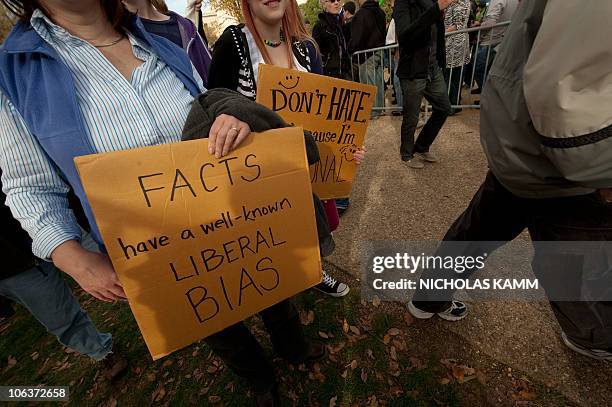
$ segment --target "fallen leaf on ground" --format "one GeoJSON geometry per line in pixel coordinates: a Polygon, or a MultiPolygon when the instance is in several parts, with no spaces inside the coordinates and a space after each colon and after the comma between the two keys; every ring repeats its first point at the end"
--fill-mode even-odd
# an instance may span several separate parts
{"type": "Polygon", "coordinates": [[[344,319],[343,322],[343,331],[344,333],[348,333],[349,331],[349,325],[346,319],[344,319]]]}
{"type": "Polygon", "coordinates": [[[397,328],[390,328],[387,332],[388,335],[392,336],[396,336],[400,334],[402,332],[397,328]]]}
{"type": "Polygon", "coordinates": [[[359,329],[355,326],[352,325],[349,327],[351,332],[356,335],[361,335],[361,333],[359,329]]]}
{"type": "Polygon", "coordinates": [[[315,318],[315,314],[313,310],[305,311],[307,310],[303,310],[301,311],[300,312],[300,318],[302,325],[307,326],[313,323],[315,318]]]}
{"type": "Polygon", "coordinates": [[[537,399],[537,394],[531,391],[527,390],[521,390],[518,394],[514,394],[512,395],[513,399],[518,400],[520,400],[533,401],[537,399]]]}
{"type": "Polygon", "coordinates": [[[396,360],[397,360],[397,355],[396,348],[393,346],[391,346],[390,349],[390,355],[391,359],[396,360]]]}
{"type": "Polygon", "coordinates": [[[338,396],[335,396],[331,398],[329,402],[329,407],[336,407],[337,397],[338,396]]]}
{"type": "Polygon", "coordinates": [[[209,402],[213,404],[219,403],[221,401],[221,397],[217,395],[213,395],[208,397],[209,402]]]}
{"type": "Polygon", "coordinates": [[[444,378],[440,379],[439,383],[443,385],[446,385],[450,383],[450,380],[447,378],[444,378]]]}
{"type": "Polygon", "coordinates": [[[374,296],[372,303],[374,307],[378,307],[380,306],[381,302],[380,298],[378,296],[374,296]]]}
{"type": "Polygon", "coordinates": [[[153,402],[158,401],[160,401],[166,395],[166,391],[163,385],[159,385],[155,391],[153,393],[151,399],[153,402]]]}
{"type": "Polygon", "coordinates": [[[326,332],[320,331],[318,333],[321,338],[325,339],[329,339],[330,336],[326,332]]]}
{"type": "Polygon", "coordinates": [[[13,367],[17,364],[17,361],[13,356],[9,355],[8,357],[7,366],[6,370],[7,370],[13,367]]]}
{"type": "Polygon", "coordinates": [[[354,370],[358,367],[358,363],[357,360],[353,360],[350,364],[351,369],[354,370]]]}

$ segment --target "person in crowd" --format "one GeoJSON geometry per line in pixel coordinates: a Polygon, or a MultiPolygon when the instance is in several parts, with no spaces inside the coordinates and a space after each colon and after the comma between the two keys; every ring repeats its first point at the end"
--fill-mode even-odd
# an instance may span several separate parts
{"type": "Polygon", "coordinates": [[[197,32],[199,33],[207,48],[210,48],[211,44],[210,44],[205,32],[204,27],[202,12],[202,0],[188,0],[187,2],[184,16],[193,22],[197,28],[197,32]]]}
{"type": "MultiPolygon", "coordinates": [[[[298,14],[295,0],[281,0],[278,8],[271,8],[257,0],[242,0],[242,9],[246,23],[228,27],[221,36],[215,45],[210,73],[210,88],[225,88],[234,90],[251,99],[256,99],[256,83],[260,64],[264,63],[305,72],[322,73],[321,62],[314,39],[307,33],[298,14]]],[[[320,291],[333,297],[341,297],[347,295],[350,289],[348,285],[337,280],[323,270],[323,280],[315,287],[320,291]]],[[[338,225],[338,216],[334,201],[326,201],[326,211],[330,224],[338,225]]],[[[359,163],[363,157],[363,151],[358,151],[355,156],[359,163]]]]}
{"type": "MultiPolygon", "coordinates": [[[[352,19],[351,36],[349,47],[351,53],[384,46],[386,34],[386,18],[385,13],[376,0],[360,0],[360,8],[352,19]]],[[[357,55],[356,58],[359,65],[359,78],[362,83],[371,84],[376,86],[377,90],[374,107],[380,109],[384,107],[383,58],[382,52],[370,52],[357,55]]],[[[381,112],[377,110],[373,110],[372,117],[377,117],[381,112]]]]}
{"type": "MultiPolygon", "coordinates": [[[[205,89],[199,76],[184,50],[165,39],[147,32],[138,18],[127,12],[121,0],[2,0],[3,4],[21,18],[3,45],[0,60],[0,163],[6,202],[31,237],[33,253],[71,276],[86,292],[103,301],[125,300],[125,294],[107,255],[83,247],[81,232],[65,196],[71,187],[84,207],[95,241],[102,245],[100,234],[74,164],[74,157],[95,153],[136,148],[180,141],[182,129],[194,99],[205,89]]],[[[236,374],[246,379],[253,390],[258,405],[276,405],[276,381],[273,368],[257,341],[241,322],[206,338],[208,344],[236,374]]],[[[325,352],[321,344],[308,341],[304,336],[297,311],[289,299],[260,312],[275,344],[283,343],[277,353],[295,363],[306,362],[323,356],[325,352]]],[[[220,157],[239,145],[250,133],[249,125],[229,115],[217,116],[209,134],[208,153],[220,157]]]]}
{"type": "MultiPolygon", "coordinates": [[[[139,16],[146,30],[150,33],[161,36],[169,40],[186,51],[191,61],[197,70],[206,88],[207,85],[208,73],[211,60],[211,55],[205,42],[199,34],[193,22],[169,10],[164,0],[123,0],[128,9],[139,16]]],[[[201,0],[194,5],[197,8],[201,6],[201,0]]]]}
{"type": "MultiPolygon", "coordinates": [[[[340,14],[341,8],[339,0],[321,0],[320,2],[323,12],[318,14],[318,20],[313,28],[312,35],[319,48],[322,62],[323,74],[340,79],[351,80],[351,62],[348,50],[348,44],[345,38],[342,17],[340,14]]],[[[348,199],[340,199],[336,200],[337,211],[340,216],[347,210],[350,203],[348,199]]]]}
{"type": "MultiPolygon", "coordinates": [[[[481,92],[485,83],[487,74],[491,67],[497,53],[496,48],[502,41],[508,26],[492,28],[489,30],[481,32],[480,37],[480,43],[477,52],[474,78],[479,87],[477,93],[481,92]]],[[[486,14],[480,23],[475,26],[483,27],[492,26],[499,23],[510,22],[518,7],[520,0],[491,0],[491,2],[486,10],[486,14]]]]}
{"type": "Polygon", "coordinates": [[[424,162],[434,163],[439,160],[429,150],[451,111],[447,88],[442,70],[446,65],[444,22],[443,11],[457,0],[440,0],[436,2],[429,0],[396,0],[393,14],[399,46],[400,58],[397,72],[403,92],[403,118],[401,128],[400,158],[412,169],[424,169],[424,162]],[[420,133],[415,143],[414,134],[418,123],[420,107],[423,96],[431,103],[433,111],[420,133]]]}
{"type": "Polygon", "coordinates": [[[348,52],[348,46],[343,31],[342,20],[340,16],[341,6],[339,0],[321,0],[320,2],[323,12],[319,13],[318,20],[313,28],[312,35],[319,48],[322,62],[323,74],[332,77],[349,80],[351,79],[350,62],[350,58],[348,52]]]}
{"type": "Polygon", "coordinates": [[[32,240],[13,217],[8,207],[4,205],[6,196],[0,191],[0,251],[6,261],[0,269],[0,301],[7,317],[14,313],[9,300],[22,305],[51,333],[56,336],[59,342],[77,353],[88,357],[102,365],[108,378],[113,380],[126,370],[127,362],[114,344],[110,333],[101,333],[79,304],[60,272],[51,263],[38,261],[31,251],[32,240]]]}
{"type": "Polygon", "coordinates": [[[343,4],[341,13],[343,29],[344,36],[347,44],[350,43],[351,35],[352,24],[352,20],[356,12],[356,5],[354,1],[348,1],[343,4]]]}
{"type": "MultiPolygon", "coordinates": [[[[481,140],[490,170],[467,208],[448,230],[441,246],[443,251],[446,242],[463,241],[454,255],[491,252],[528,229],[535,246],[533,270],[551,300],[550,304],[562,330],[562,341],[571,349],[590,358],[612,361],[612,302],[586,298],[582,291],[584,282],[589,279],[588,287],[609,287],[609,263],[600,264],[599,259],[610,259],[610,248],[602,243],[612,241],[612,113],[609,108],[612,98],[611,54],[608,43],[600,39],[612,36],[612,26],[598,23],[612,12],[612,3],[578,3],[561,0],[523,1],[501,45],[482,96],[481,140]],[[573,248],[580,241],[597,242],[599,250],[568,254],[563,247],[538,245],[538,241],[571,241],[573,248]],[[576,295],[574,301],[554,299],[560,285],[576,295]]],[[[428,318],[436,314],[451,320],[461,319],[467,312],[466,305],[452,300],[453,292],[441,292],[448,302],[439,297],[440,292],[417,291],[408,308],[416,318],[428,318]]],[[[435,278],[440,271],[428,271],[421,278],[435,278]]],[[[468,279],[473,269],[459,277],[468,279]]]]}
{"type": "MultiPolygon", "coordinates": [[[[446,67],[444,71],[445,80],[448,86],[450,100],[452,105],[460,105],[461,99],[461,89],[462,79],[471,58],[468,32],[451,35],[446,38],[446,67]]],[[[471,9],[470,0],[459,0],[458,2],[451,5],[446,9],[444,22],[445,26],[445,32],[450,33],[467,28],[471,9]]],[[[461,110],[460,108],[453,108],[451,115],[455,114],[461,110]]]]}
{"type": "MultiPolygon", "coordinates": [[[[399,49],[397,48],[392,51],[392,55],[390,63],[391,81],[393,88],[393,93],[397,106],[401,107],[403,102],[402,99],[402,93],[399,78],[397,75],[397,71],[399,59],[399,49]]],[[[385,45],[392,45],[397,44],[397,38],[395,28],[395,21],[392,19],[389,24],[385,41],[385,45]]],[[[401,110],[393,110],[392,113],[394,115],[401,115],[401,110]]],[[[394,2],[392,2],[393,7],[394,2]]]]}

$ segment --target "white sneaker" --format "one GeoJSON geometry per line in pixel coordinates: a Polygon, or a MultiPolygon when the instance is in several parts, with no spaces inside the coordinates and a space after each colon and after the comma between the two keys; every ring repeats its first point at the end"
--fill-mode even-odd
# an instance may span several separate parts
{"type": "Polygon", "coordinates": [[[467,307],[465,303],[459,301],[453,300],[450,307],[446,310],[442,312],[436,313],[432,313],[421,310],[414,305],[412,301],[409,302],[407,306],[408,310],[412,316],[418,319],[428,319],[432,317],[437,314],[441,318],[445,320],[452,321],[457,321],[463,319],[467,314],[467,307]]]}

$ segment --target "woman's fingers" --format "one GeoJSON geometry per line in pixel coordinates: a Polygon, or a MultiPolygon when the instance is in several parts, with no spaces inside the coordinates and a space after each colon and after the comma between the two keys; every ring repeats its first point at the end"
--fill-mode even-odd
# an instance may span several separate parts
{"type": "Polygon", "coordinates": [[[249,125],[245,123],[241,122],[239,132],[232,146],[231,147],[232,150],[236,148],[250,135],[251,131],[249,125]]]}
{"type": "Polygon", "coordinates": [[[229,130],[223,146],[223,149],[221,155],[224,156],[229,153],[229,152],[232,148],[236,139],[239,134],[240,130],[236,125],[232,125],[229,130]]]}
{"type": "Polygon", "coordinates": [[[232,150],[241,144],[241,143],[251,132],[249,125],[231,116],[223,114],[216,118],[210,130],[209,137],[208,150],[210,154],[215,154],[216,158],[219,158],[226,155],[232,150]]]}

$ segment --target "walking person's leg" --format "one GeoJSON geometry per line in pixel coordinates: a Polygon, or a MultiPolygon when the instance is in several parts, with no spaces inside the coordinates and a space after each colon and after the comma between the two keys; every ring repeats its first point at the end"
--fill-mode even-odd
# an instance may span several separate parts
{"type": "MultiPolygon", "coordinates": [[[[375,102],[378,107],[384,108],[384,99],[385,85],[383,79],[383,69],[384,67],[382,58],[380,52],[376,52],[371,59],[372,61],[372,83],[376,86],[377,90],[375,102]]],[[[384,113],[384,110],[379,110],[380,114],[384,113]]]]}
{"type": "Polygon", "coordinates": [[[403,107],[403,94],[401,86],[399,77],[397,75],[397,70],[399,65],[396,60],[394,64],[393,75],[393,84],[394,90],[396,97],[396,102],[399,107],[403,107]]]}
{"type": "MultiPolygon", "coordinates": [[[[484,181],[466,209],[455,221],[446,233],[440,246],[436,252],[436,256],[466,256],[479,255],[483,252],[491,253],[504,242],[513,240],[526,228],[528,219],[525,213],[523,200],[515,196],[509,191],[489,172],[484,181]]],[[[410,312],[417,318],[428,318],[437,313],[452,312],[456,314],[440,314],[441,317],[448,319],[459,319],[465,316],[466,308],[451,310],[454,290],[417,290],[409,307],[410,312]]],[[[449,279],[448,271],[435,269],[423,271],[422,279],[449,279]]],[[[472,269],[450,277],[455,278],[467,279],[476,270],[472,269]]]]}
{"type": "Polygon", "coordinates": [[[409,165],[413,164],[417,168],[422,168],[423,164],[419,161],[414,159],[414,136],[418,123],[421,103],[427,83],[426,79],[400,79],[400,84],[402,89],[403,113],[401,128],[401,134],[400,155],[402,160],[408,162],[409,165]]]}
{"type": "Polygon", "coordinates": [[[451,108],[446,83],[443,76],[442,70],[436,66],[432,71],[424,91],[424,95],[427,100],[432,106],[432,114],[420,132],[415,144],[414,153],[426,161],[433,162],[438,160],[428,152],[430,148],[447,118],[451,112],[451,108]]]}
{"type": "Polygon", "coordinates": [[[578,243],[553,245],[549,242],[607,242],[612,240],[612,204],[604,201],[597,192],[591,195],[553,199],[535,203],[538,207],[529,228],[535,247],[535,255],[532,263],[534,272],[540,283],[546,290],[554,314],[562,330],[562,337],[565,344],[573,350],[589,357],[612,361],[612,309],[611,276],[609,271],[610,245],[604,243],[594,250],[594,243],[585,243],[584,247],[578,243]]]}
{"type": "Polygon", "coordinates": [[[98,362],[108,356],[113,348],[112,334],[99,332],[87,314],[80,306],[61,274],[52,264],[46,262],[38,266],[9,278],[0,281],[0,294],[7,297],[24,306],[48,331],[56,336],[60,343],[69,348],[98,362]]]}

